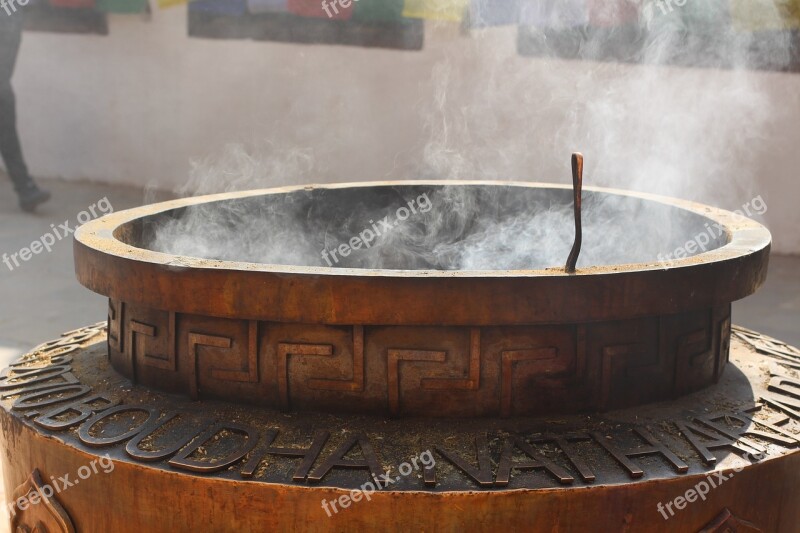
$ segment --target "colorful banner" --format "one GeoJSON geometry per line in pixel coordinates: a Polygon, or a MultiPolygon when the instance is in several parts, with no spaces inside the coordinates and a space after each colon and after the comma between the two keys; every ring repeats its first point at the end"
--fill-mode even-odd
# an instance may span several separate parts
{"type": "Polygon", "coordinates": [[[730,10],[734,28],[740,31],[751,32],[755,31],[800,29],[800,0],[780,0],[776,2],[769,0],[730,0],[730,10]]]}
{"type": "Polygon", "coordinates": [[[235,16],[247,15],[247,7],[246,0],[192,0],[189,5],[190,11],[211,14],[235,16]]]}
{"type": "Polygon", "coordinates": [[[586,0],[523,0],[520,11],[520,24],[541,29],[563,29],[581,27],[589,24],[589,11],[586,0]]]}
{"type": "Polygon", "coordinates": [[[49,5],[53,7],[64,8],[94,8],[96,4],[95,0],[49,0],[49,5]]]}
{"type": "Polygon", "coordinates": [[[433,20],[439,20],[460,22],[463,20],[469,6],[470,0],[406,0],[403,12],[403,17],[433,20]]]}
{"type": "Polygon", "coordinates": [[[328,20],[349,20],[353,17],[354,4],[353,0],[288,0],[287,8],[290,13],[303,17],[310,18],[320,18],[328,20]]]}
{"type": "Polygon", "coordinates": [[[146,12],[149,8],[149,0],[96,0],[96,8],[102,12],[124,14],[134,14],[146,12]]]}
{"type": "MultiPolygon", "coordinates": [[[[594,27],[605,28],[620,26],[639,22],[639,4],[635,3],[630,0],[587,0],[589,24],[594,27]]],[[[688,5],[680,9],[686,9],[688,5]]],[[[701,0],[693,0],[696,2],[701,0]]]]}
{"type": "Polygon", "coordinates": [[[518,23],[520,18],[520,8],[521,0],[472,0],[469,9],[469,26],[475,28],[510,25],[514,25],[518,23]]]}
{"type": "Polygon", "coordinates": [[[284,13],[288,11],[288,0],[247,0],[247,8],[249,12],[254,14],[267,13],[284,13]]]}
{"type": "Polygon", "coordinates": [[[177,6],[186,4],[188,0],[157,0],[157,8],[164,9],[177,6]]]}
{"type": "Polygon", "coordinates": [[[396,22],[402,20],[404,7],[404,0],[357,0],[354,11],[353,20],[361,22],[396,22]]]}

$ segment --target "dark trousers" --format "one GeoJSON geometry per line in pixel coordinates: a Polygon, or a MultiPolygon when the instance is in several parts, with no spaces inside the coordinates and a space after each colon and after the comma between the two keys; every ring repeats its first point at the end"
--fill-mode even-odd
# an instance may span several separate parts
{"type": "Polygon", "coordinates": [[[16,125],[16,103],[11,81],[21,40],[22,22],[23,13],[17,12],[7,16],[5,12],[0,11],[0,151],[7,170],[17,191],[30,187],[32,183],[23,156],[16,125]]]}

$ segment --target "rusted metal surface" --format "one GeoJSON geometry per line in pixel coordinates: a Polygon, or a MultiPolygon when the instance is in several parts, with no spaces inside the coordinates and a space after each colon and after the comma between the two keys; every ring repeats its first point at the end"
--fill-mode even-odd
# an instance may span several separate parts
{"type": "Polygon", "coordinates": [[[575,234],[574,243],[566,263],[565,270],[568,274],[575,273],[576,267],[582,244],[582,212],[581,205],[583,181],[583,170],[584,160],[583,155],[579,153],[575,153],[572,157],[573,203],[575,234]]]}
{"type": "MultiPolygon", "coordinates": [[[[187,394],[193,399],[223,399],[298,411],[340,411],[394,416],[478,417],[602,411],[673,398],[713,384],[720,378],[727,360],[730,331],[730,302],[755,290],[765,276],[770,235],[761,225],[726,212],[685,202],[622,192],[640,200],[677,207],[722,225],[729,234],[728,245],[671,266],[626,265],[582,270],[568,276],[562,270],[470,272],[363,270],[343,268],[282,267],[177,257],[133,247],[132,222],[180,207],[264,195],[281,195],[294,188],[185,200],[118,213],[83,226],[76,236],[76,268],[80,282],[109,297],[109,353],[112,366],[132,381],[163,391],[187,394]]],[[[580,245],[582,156],[575,154],[573,165],[576,240],[570,260],[576,260],[580,245]]],[[[336,187],[356,191],[389,185],[366,185],[336,187]]],[[[529,190],[549,187],[515,184],[529,190]]],[[[498,184],[479,184],[490,190],[498,184]]]]}
{"type": "MultiPolygon", "coordinates": [[[[132,385],[109,366],[102,326],[93,326],[44,345],[22,357],[0,375],[0,416],[6,491],[28,498],[48,483],[60,489],[38,504],[13,509],[15,525],[32,530],[40,522],[51,531],[217,531],[290,530],[323,531],[379,528],[383,530],[496,530],[498,518],[507,530],[550,531],[555,523],[562,531],[679,531],[722,530],[732,526],[779,533],[793,533],[800,520],[800,417],[796,404],[800,382],[791,374],[800,357],[796,349],[748,330],[737,329],[729,354],[737,371],[726,373],[714,389],[671,402],[589,416],[424,421],[363,416],[307,414],[287,416],[278,410],[219,402],[198,403],[132,385]],[[675,503],[704,481],[709,487],[704,498],[675,503]],[[367,483],[374,483],[383,481],[367,499],[350,499],[367,483]],[[105,457],[115,468],[90,472],[88,465],[105,457]]],[[[407,352],[396,356],[435,358],[439,355],[407,352]]]]}

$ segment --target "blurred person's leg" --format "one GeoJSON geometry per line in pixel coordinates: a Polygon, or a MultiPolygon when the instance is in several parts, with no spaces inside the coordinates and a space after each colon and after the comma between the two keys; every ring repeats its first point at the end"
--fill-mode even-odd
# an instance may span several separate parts
{"type": "Polygon", "coordinates": [[[11,81],[21,41],[22,23],[23,14],[19,12],[10,15],[0,12],[0,151],[8,173],[19,196],[20,206],[27,211],[32,211],[40,204],[50,199],[49,193],[38,188],[31,178],[24,160],[16,124],[16,103],[11,81]]]}

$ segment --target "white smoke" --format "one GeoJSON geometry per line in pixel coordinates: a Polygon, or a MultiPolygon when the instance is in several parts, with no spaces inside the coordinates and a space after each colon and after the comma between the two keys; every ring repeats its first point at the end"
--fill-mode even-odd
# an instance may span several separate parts
{"type": "MultiPolygon", "coordinates": [[[[526,25],[520,29],[474,29],[458,34],[451,24],[428,23],[426,51],[429,61],[416,60],[431,73],[419,89],[418,113],[422,123],[416,144],[395,146],[397,158],[385,160],[385,174],[357,179],[468,179],[550,181],[570,184],[569,154],[578,150],[586,155],[585,183],[657,193],[736,207],[743,197],[756,197],[752,176],[730,172],[729,159],[746,162],[769,140],[769,125],[781,110],[773,108],[756,68],[779,69],[790,61],[789,32],[751,30],[779,26],[786,1],[665,0],[640,6],[639,17],[626,24],[590,30],[582,23],[588,6],[594,6],[593,17],[615,21],[631,13],[632,1],[620,0],[606,2],[522,0],[526,25]],[[538,47],[534,57],[520,57],[516,47],[538,47]]],[[[350,257],[344,266],[373,268],[504,269],[556,267],[563,264],[573,239],[569,198],[535,211],[516,210],[508,217],[491,215],[504,209],[497,197],[477,198],[464,188],[450,187],[433,193],[434,210],[398,228],[372,248],[350,257]]],[[[319,248],[344,240],[386,209],[353,204],[351,218],[317,216],[283,205],[295,218],[231,207],[190,211],[182,218],[165,224],[150,247],[183,255],[287,264],[322,265],[319,248]]],[[[207,193],[327,180],[328,157],[367,152],[371,147],[338,144],[339,154],[325,145],[307,149],[274,140],[229,146],[217,157],[198,162],[184,194],[207,193]]],[[[686,240],[687,222],[664,210],[638,213],[635,218],[620,216],[618,203],[599,201],[585,203],[585,244],[579,267],[635,260],[654,261],[658,252],[670,252],[670,243],[686,240]]],[[[361,91],[338,100],[337,110],[316,106],[309,122],[295,125],[305,131],[330,124],[328,114],[347,115],[347,109],[375,102],[366,79],[361,91]]],[[[391,54],[385,68],[390,72],[393,61],[407,60],[391,54]]],[[[384,95],[381,105],[392,106],[391,94],[384,95]]],[[[348,126],[369,128],[368,122],[348,126]]]]}

